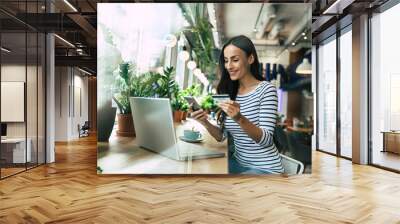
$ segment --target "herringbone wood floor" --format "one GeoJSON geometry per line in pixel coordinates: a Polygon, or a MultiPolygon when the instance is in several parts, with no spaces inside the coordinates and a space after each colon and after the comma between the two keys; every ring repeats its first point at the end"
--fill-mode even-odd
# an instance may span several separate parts
{"type": "Polygon", "coordinates": [[[40,167],[7,179],[0,181],[0,223],[172,223],[381,223],[400,223],[400,175],[368,166],[351,165],[351,162],[318,152],[313,153],[313,174],[294,177],[266,176],[186,176],[97,176],[96,171],[96,143],[93,137],[80,141],[57,145],[56,163],[40,167]]]}

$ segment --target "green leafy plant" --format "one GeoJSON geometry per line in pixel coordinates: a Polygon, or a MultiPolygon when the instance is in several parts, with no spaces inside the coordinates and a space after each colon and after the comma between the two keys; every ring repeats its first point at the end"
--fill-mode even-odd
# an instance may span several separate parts
{"type": "Polygon", "coordinates": [[[169,67],[165,69],[164,70],[163,75],[159,74],[156,77],[156,84],[155,86],[157,91],[156,92],[158,96],[159,97],[163,97],[171,99],[171,98],[176,97],[179,91],[179,86],[174,79],[174,74],[175,72],[173,67],[169,67]]]}
{"type": "Polygon", "coordinates": [[[184,97],[183,92],[178,90],[178,91],[174,96],[171,101],[171,105],[173,110],[178,110],[187,112],[189,109],[189,104],[184,97]]]}
{"type": "Polygon", "coordinates": [[[216,79],[216,71],[218,60],[215,56],[216,48],[214,42],[212,31],[212,26],[209,22],[207,16],[207,7],[206,3],[198,3],[194,4],[182,3],[178,3],[182,13],[190,25],[190,27],[183,30],[185,35],[193,47],[193,49],[198,66],[201,70],[205,72],[208,80],[213,81],[216,79]]]}
{"type": "Polygon", "coordinates": [[[118,92],[113,98],[116,103],[119,110],[121,114],[127,114],[131,113],[131,109],[130,104],[129,97],[153,97],[157,95],[157,91],[159,91],[155,83],[159,80],[161,75],[157,73],[151,72],[146,73],[142,74],[137,74],[135,65],[130,63],[125,62],[120,64],[118,69],[114,71],[115,81],[115,88],[118,92]]]}
{"type": "Polygon", "coordinates": [[[210,110],[208,111],[214,110],[218,107],[217,106],[214,101],[211,95],[207,95],[203,97],[201,101],[200,105],[203,110],[210,110]]]}
{"type": "Polygon", "coordinates": [[[131,113],[130,103],[129,102],[129,98],[134,87],[132,84],[133,73],[135,70],[135,66],[129,63],[125,62],[119,65],[118,69],[114,71],[115,81],[115,88],[117,89],[118,93],[113,96],[113,98],[117,105],[120,113],[123,114],[127,114],[131,113]]]}
{"type": "Polygon", "coordinates": [[[197,97],[195,96],[200,96],[201,88],[199,84],[195,84],[197,85],[193,85],[189,87],[182,91],[182,95],[185,96],[192,96],[197,97]]]}

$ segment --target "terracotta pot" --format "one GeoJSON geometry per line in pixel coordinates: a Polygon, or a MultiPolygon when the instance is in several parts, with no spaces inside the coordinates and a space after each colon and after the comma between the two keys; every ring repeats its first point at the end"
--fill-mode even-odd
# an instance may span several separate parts
{"type": "Polygon", "coordinates": [[[134,137],[135,135],[135,133],[133,121],[132,114],[118,114],[117,116],[118,122],[118,126],[117,135],[119,136],[130,137],[134,137]]]}
{"type": "Polygon", "coordinates": [[[186,121],[187,116],[187,112],[185,111],[183,112],[182,113],[182,120],[185,120],[186,121]]]}
{"type": "Polygon", "coordinates": [[[174,117],[174,122],[181,122],[182,118],[182,111],[174,111],[173,115],[174,117]]]}

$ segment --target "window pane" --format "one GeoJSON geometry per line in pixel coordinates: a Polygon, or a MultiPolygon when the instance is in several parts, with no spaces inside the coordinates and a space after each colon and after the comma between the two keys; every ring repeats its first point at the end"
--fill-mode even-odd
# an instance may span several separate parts
{"type": "Polygon", "coordinates": [[[351,30],[340,37],[340,70],[341,68],[340,77],[340,109],[341,131],[341,155],[347,157],[352,158],[352,34],[351,30]]]}
{"type": "Polygon", "coordinates": [[[26,74],[26,32],[10,32],[1,34],[1,46],[8,51],[1,50],[1,107],[1,123],[6,125],[6,133],[3,133],[4,137],[1,141],[1,172],[2,178],[25,170],[25,165],[26,161],[30,162],[31,157],[30,142],[26,143],[26,133],[25,106],[26,74]]]}
{"type": "Polygon", "coordinates": [[[323,45],[320,45],[318,49],[318,111],[319,115],[318,126],[318,146],[320,150],[326,151],[332,153],[336,153],[336,42],[337,41],[333,40],[323,45]]]}
{"type": "Polygon", "coordinates": [[[372,53],[371,57],[372,61],[372,69],[371,86],[372,90],[371,109],[372,123],[371,127],[372,137],[372,163],[393,169],[400,170],[400,157],[398,153],[400,153],[400,133],[387,133],[385,140],[383,132],[400,131],[400,113],[399,109],[400,81],[400,69],[398,59],[398,53],[400,49],[398,42],[400,38],[400,33],[392,28],[398,26],[398,21],[400,21],[400,4],[399,4],[380,14],[375,14],[371,20],[372,36],[372,53]]]}

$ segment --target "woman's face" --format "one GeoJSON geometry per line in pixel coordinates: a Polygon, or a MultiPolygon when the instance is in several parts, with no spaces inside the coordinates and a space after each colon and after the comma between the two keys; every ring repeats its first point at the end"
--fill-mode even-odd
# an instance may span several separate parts
{"type": "Polygon", "coordinates": [[[252,64],[254,60],[252,55],[251,54],[249,58],[243,50],[231,44],[227,46],[226,46],[224,50],[224,65],[230,76],[231,80],[239,80],[249,73],[250,69],[250,65],[252,64]]]}

